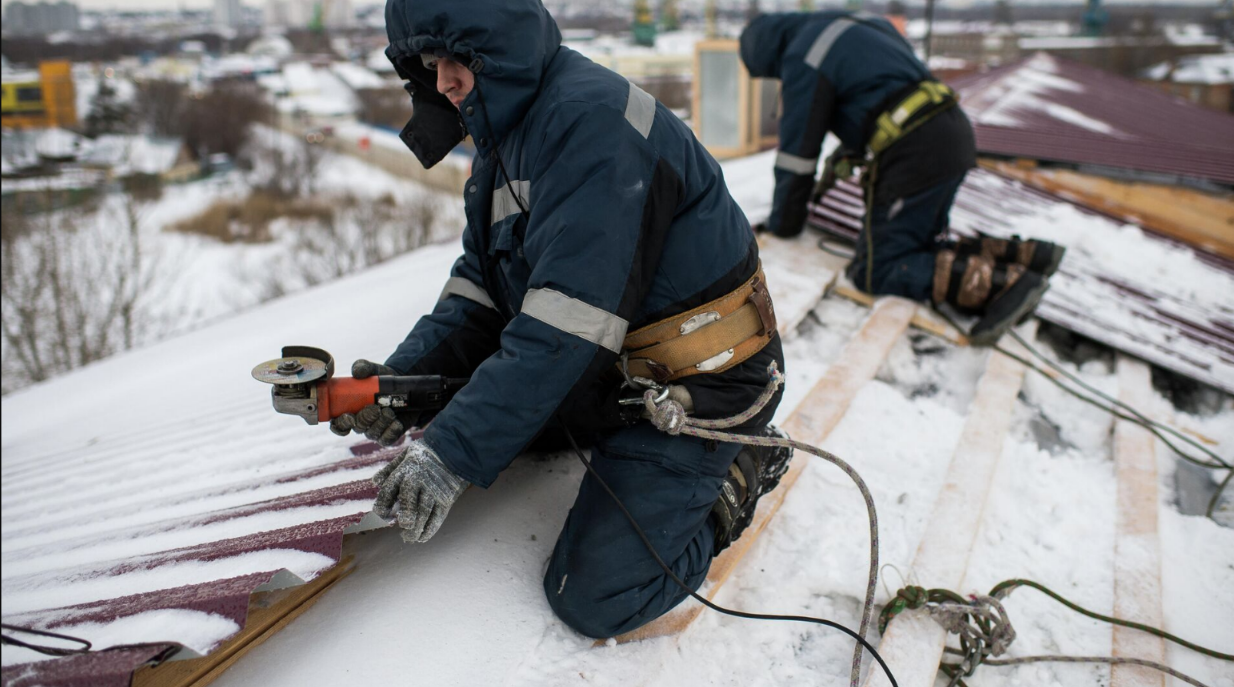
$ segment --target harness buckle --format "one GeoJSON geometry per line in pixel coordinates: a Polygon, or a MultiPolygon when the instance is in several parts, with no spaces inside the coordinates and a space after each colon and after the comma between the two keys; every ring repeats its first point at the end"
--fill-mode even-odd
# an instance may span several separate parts
{"type": "Polygon", "coordinates": [[[758,332],[758,336],[766,336],[776,331],[776,319],[773,303],[764,280],[756,277],[751,285],[752,291],[747,300],[754,305],[758,313],[762,329],[758,332]]]}

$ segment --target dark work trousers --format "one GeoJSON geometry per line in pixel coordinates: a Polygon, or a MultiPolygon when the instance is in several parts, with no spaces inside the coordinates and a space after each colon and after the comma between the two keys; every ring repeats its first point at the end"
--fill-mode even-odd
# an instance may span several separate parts
{"type": "Polygon", "coordinates": [[[867,234],[864,228],[858,239],[854,257],[846,272],[858,289],[877,295],[896,295],[923,302],[931,299],[936,252],[939,248],[938,239],[948,230],[950,209],[965,175],[962,174],[902,198],[875,198],[867,234]]]}
{"type": "MultiPolygon", "coordinates": [[[[728,469],[741,448],[739,444],[710,442],[683,435],[671,436],[657,430],[647,421],[596,439],[591,450],[591,463],[646,533],[662,558],[685,583],[696,590],[705,579],[712,557],[715,534],[709,516],[728,469]]],[[[687,596],[660,568],[621,511],[590,472],[584,476],[578,494],[555,547],[543,583],[551,609],[571,628],[589,637],[607,638],[638,628],[670,610],[687,596]]]]}

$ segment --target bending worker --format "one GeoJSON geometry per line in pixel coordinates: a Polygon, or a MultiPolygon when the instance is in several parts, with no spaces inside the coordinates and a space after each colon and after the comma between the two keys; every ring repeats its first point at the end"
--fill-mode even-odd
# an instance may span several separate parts
{"type": "MultiPolygon", "coordinates": [[[[753,232],[725,185],[718,165],[671,112],[626,79],[561,46],[559,28],[538,0],[390,0],[387,5],[388,55],[413,98],[414,115],[400,136],[425,167],[435,165],[469,133],[476,149],[465,191],[464,249],[432,313],[420,319],[383,365],[359,360],[352,374],[438,374],[471,379],[411,445],[373,478],[380,486],[374,511],[397,520],[407,541],[425,542],[434,534],[468,484],[488,488],[517,455],[560,422],[591,439],[593,467],[646,532],[664,561],[693,589],[701,585],[713,557],[747,527],[759,496],[773,488],[787,467],[790,451],[748,448],[665,434],[617,400],[624,394],[638,399],[648,386],[664,390],[699,418],[730,416],[748,409],[769,382],[768,365],[784,361],[753,232]]],[[[585,475],[550,559],[543,585],[550,605],[565,624],[590,637],[609,637],[637,628],[666,612],[687,596],[656,563],[614,501],[591,473],[585,475]]],[[[388,443],[427,418],[399,418],[391,409],[372,406],[333,422],[335,432],[354,430],[388,443]]],[[[779,396],[737,431],[766,435],[779,396]]]]}
{"type": "Polygon", "coordinates": [[[815,197],[848,174],[853,166],[864,166],[863,182],[867,210],[864,226],[847,273],[857,287],[869,293],[898,295],[920,301],[947,302],[963,311],[982,315],[969,336],[974,344],[990,344],[1038,304],[1064,250],[1048,242],[986,239],[944,243],[950,209],[960,184],[976,160],[973,130],[950,88],[935,79],[890,22],[873,15],[828,11],[814,13],[766,14],[753,19],[740,38],[740,55],[751,76],[782,80],[783,113],[780,124],[773,207],[765,228],[780,238],[799,235],[805,223],[824,137],[830,130],[841,144],[828,160],[815,197]]]}

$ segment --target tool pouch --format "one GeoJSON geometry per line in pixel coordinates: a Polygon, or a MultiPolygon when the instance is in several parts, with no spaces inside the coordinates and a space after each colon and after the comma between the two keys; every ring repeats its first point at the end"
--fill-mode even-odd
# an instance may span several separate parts
{"type": "Polygon", "coordinates": [[[760,264],[754,275],[735,291],[691,310],[641,328],[627,335],[623,345],[623,372],[629,377],[641,376],[662,384],[695,374],[720,373],[746,360],[762,349],[776,334],[776,319],[772,302],[760,264]]]}

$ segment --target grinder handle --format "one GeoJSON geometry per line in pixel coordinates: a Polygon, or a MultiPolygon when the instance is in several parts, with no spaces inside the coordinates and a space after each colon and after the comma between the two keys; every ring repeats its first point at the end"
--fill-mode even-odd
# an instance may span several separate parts
{"type": "Polygon", "coordinates": [[[327,422],[346,413],[355,413],[374,402],[379,391],[379,376],[365,378],[343,377],[332,378],[319,383],[317,389],[318,411],[318,422],[327,422]]]}

